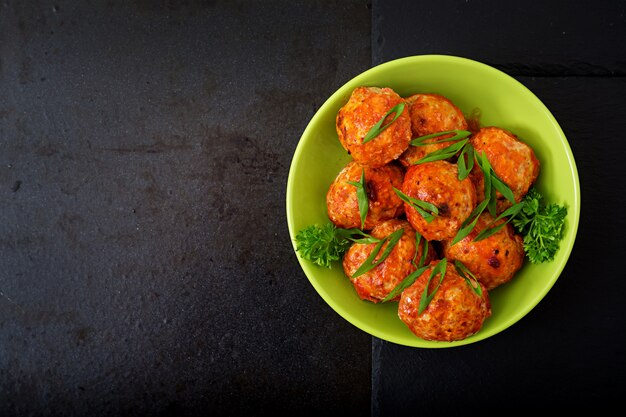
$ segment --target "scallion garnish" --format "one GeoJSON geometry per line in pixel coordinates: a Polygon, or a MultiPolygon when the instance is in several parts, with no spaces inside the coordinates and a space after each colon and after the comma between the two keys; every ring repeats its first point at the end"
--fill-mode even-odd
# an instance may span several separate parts
{"type": "Polygon", "coordinates": [[[475,276],[464,264],[457,260],[454,261],[455,268],[458,274],[464,279],[476,294],[482,297],[483,294],[481,286],[478,281],[478,280],[475,276]],[[468,274],[472,279],[467,276],[468,274]]]}
{"type": "Polygon", "coordinates": [[[340,238],[349,240],[355,243],[367,244],[370,243],[376,243],[380,241],[380,239],[374,237],[362,231],[361,229],[355,228],[350,229],[336,228],[335,235],[340,238]],[[354,237],[359,236],[361,237],[354,237]]]}
{"type": "Polygon", "coordinates": [[[447,259],[443,258],[432,270],[429,277],[422,294],[418,310],[418,315],[425,311],[428,306],[434,297],[445,277],[447,263],[447,259]],[[440,276],[439,281],[437,285],[433,291],[429,295],[429,290],[430,284],[432,280],[438,273],[440,276]]]}
{"type": "Polygon", "coordinates": [[[474,166],[474,149],[472,145],[468,141],[463,147],[457,161],[458,175],[458,179],[461,181],[465,179],[469,175],[472,170],[474,166]]]}
{"type": "Polygon", "coordinates": [[[356,192],[361,223],[361,229],[363,229],[365,224],[365,220],[368,212],[369,204],[365,180],[365,172],[362,168],[362,173],[359,182],[351,181],[346,181],[350,184],[356,186],[356,192]]]}
{"type": "Polygon", "coordinates": [[[424,265],[428,255],[428,248],[429,246],[428,241],[424,240],[423,251],[418,264],[415,264],[415,260],[419,252],[419,246],[423,237],[419,232],[416,232],[415,254],[411,262],[417,269],[402,280],[381,302],[386,302],[392,300],[405,289],[414,283],[415,281],[428,267],[424,265]]]}
{"type": "Polygon", "coordinates": [[[420,245],[422,239],[422,235],[418,232],[416,230],[415,235],[416,236],[415,247],[416,249],[413,257],[411,261],[412,265],[416,267],[416,268],[420,267],[415,263],[415,261],[419,252],[419,243],[420,245]]]}
{"type": "MultiPolygon", "coordinates": [[[[424,266],[426,260],[428,255],[429,245],[428,241],[425,238],[423,248],[422,255],[419,262],[418,267],[420,267],[424,266]]],[[[416,246],[416,253],[418,252],[419,246],[416,246]]],[[[418,231],[415,233],[419,235],[418,231]]]]}
{"type": "Polygon", "coordinates": [[[489,202],[487,208],[494,218],[496,215],[496,198],[495,191],[492,186],[492,177],[493,171],[491,166],[484,152],[480,153],[482,154],[476,156],[476,162],[481,170],[483,174],[484,196],[484,200],[489,202]]]}
{"type": "Polygon", "coordinates": [[[407,276],[381,301],[383,302],[387,302],[394,299],[398,295],[407,288],[412,285],[415,281],[424,271],[428,269],[429,266],[423,266],[407,276]]]}
{"type": "Polygon", "coordinates": [[[352,274],[352,278],[355,278],[373,269],[386,259],[400,239],[404,231],[404,228],[400,228],[378,242],[371,254],[357,270],[352,274]],[[376,259],[383,246],[387,241],[388,243],[380,258],[376,259]]]}
{"type": "Polygon", "coordinates": [[[465,221],[461,224],[461,228],[457,233],[452,241],[451,246],[457,243],[463,239],[468,236],[475,226],[480,216],[487,206],[490,200],[483,200],[472,212],[465,221]]]}
{"type": "Polygon", "coordinates": [[[504,227],[508,223],[513,220],[523,207],[526,202],[520,202],[510,207],[502,213],[492,221],[475,237],[473,241],[477,242],[490,236],[496,233],[504,227]],[[496,226],[492,227],[497,221],[508,216],[508,218],[506,221],[496,226]]]}
{"type": "Polygon", "coordinates": [[[462,130],[453,130],[451,131],[447,131],[435,133],[418,137],[414,139],[410,142],[410,145],[415,146],[424,146],[429,145],[435,143],[440,143],[454,141],[464,139],[472,134],[470,131],[462,130]],[[455,134],[452,137],[436,141],[430,142],[425,142],[426,140],[434,138],[441,136],[447,135],[448,134],[455,134]]]}
{"type": "Polygon", "coordinates": [[[498,191],[511,203],[515,204],[515,198],[511,189],[492,171],[492,184],[495,188],[498,191]]]}
{"type": "Polygon", "coordinates": [[[362,144],[369,142],[380,134],[393,123],[395,122],[397,118],[401,115],[404,110],[405,106],[405,102],[403,102],[396,105],[389,110],[370,130],[365,136],[362,141],[362,144]],[[391,121],[385,125],[382,125],[385,120],[388,116],[395,112],[395,115],[391,121]]]}
{"type": "MultiPolygon", "coordinates": [[[[522,208],[523,204],[519,203],[514,205],[497,216],[497,198],[496,191],[498,191],[511,202],[515,204],[515,199],[511,190],[495,173],[484,151],[478,156],[474,151],[474,158],[483,173],[484,191],[484,200],[478,205],[464,222],[451,243],[453,245],[466,237],[472,231],[476,224],[480,215],[487,208],[489,212],[495,219],[472,240],[478,241],[490,236],[500,230],[505,224],[509,222],[519,213],[522,208]],[[500,225],[491,227],[495,222],[505,217],[509,217],[507,221],[500,225]]],[[[460,160],[457,165],[461,164],[460,160]]],[[[463,153],[460,158],[463,157],[463,153]]]]}
{"type": "Polygon", "coordinates": [[[445,160],[451,158],[468,143],[469,139],[464,139],[454,144],[449,146],[432,152],[428,154],[414,163],[414,165],[441,160],[445,160]]]}
{"type": "Polygon", "coordinates": [[[421,200],[411,197],[394,187],[394,190],[401,200],[408,204],[412,207],[424,218],[426,222],[430,223],[439,214],[439,210],[434,204],[421,200]]]}

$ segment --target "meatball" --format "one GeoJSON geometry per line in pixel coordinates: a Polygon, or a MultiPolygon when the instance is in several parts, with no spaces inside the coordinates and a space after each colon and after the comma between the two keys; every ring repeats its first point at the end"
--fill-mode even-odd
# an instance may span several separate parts
{"type": "MultiPolygon", "coordinates": [[[[443,242],[443,252],[446,258],[462,262],[489,291],[511,280],[515,274],[522,266],[525,255],[522,236],[516,234],[510,223],[491,236],[476,242],[473,241],[477,234],[489,226],[494,219],[487,211],[479,216],[476,225],[469,235],[452,246],[449,241],[443,242]]],[[[501,219],[493,225],[495,226],[503,223],[505,219],[501,219]]]]}
{"type": "Polygon", "coordinates": [[[416,336],[426,340],[439,341],[456,341],[464,339],[476,333],[481,329],[484,322],[491,314],[491,308],[488,291],[481,284],[482,296],[477,293],[464,278],[459,275],[454,268],[448,264],[443,281],[437,290],[440,279],[439,273],[431,281],[429,287],[429,294],[436,291],[432,299],[425,310],[419,315],[419,304],[432,270],[438,261],[434,261],[426,271],[409,287],[402,292],[398,307],[398,316],[416,336]]]}
{"type": "Polygon", "coordinates": [[[347,181],[359,182],[363,171],[365,175],[365,182],[369,205],[368,212],[365,221],[364,229],[369,230],[382,221],[398,217],[404,213],[404,205],[393,189],[401,187],[404,174],[403,169],[394,162],[378,168],[363,167],[351,160],[340,172],[330,186],[326,196],[328,217],[337,227],[346,228],[361,228],[361,222],[357,196],[357,188],[347,181]]]}
{"type": "MultiPolygon", "coordinates": [[[[446,97],[436,94],[415,94],[406,98],[405,100],[409,106],[409,114],[411,122],[412,136],[414,138],[440,132],[455,130],[467,130],[468,126],[467,122],[461,110],[446,97]]],[[[406,167],[410,166],[428,154],[435,151],[452,145],[455,141],[435,143],[430,145],[420,146],[409,146],[405,152],[399,157],[399,161],[406,167]]],[[[453,136],[450,134],[427,140],[427,142],[437,142],[453,136]]]]}
{"type": "MultiPolygon", "coordinates": [[[[486,127],[481,129],[470,139],[477,156],[484,152],[497,176],[510,187],[516,202],[520,202],[538,177],[540,169],[540,164],[532,148],[518,139],[515,135],[504,129],[496,127],[486,127]]],[[[476,187],[478,203],[485,199],[484,187],[484,179],[483,174],[479,167],[475,165],[470,176],[476,187]]],[[[497,212],[501,213],[513,204],[503,197],[498,191],[496,195],[497,201],[497,212]]]]}
{"type": "Polygon", "coordinates": [[[405,202],[405,211],[407,219],[416,230],[429,240],[442,240],[454,238],[461,225],[469,216],[475,207],[476,203],[476,192],[474,184],[468,177],[460,181],[456,164],[445,161],[435,161],[409,167],[406,171],[402,186],[402,192],[410,197],[430,203],[438,207],[438,214],[431,222],[427,222],[413,206],[405,202]]]}
{"type": "MultiPolygon", "coordinates": [[[[406,277],[417,269],[415,265],[421,259],[425,245],[429,245],[425,262],[429,263],[434,257],[435,251],[425,239],[421,240],[416,253],[416,233],[407,221],[398,219],[391,219],[380,224],[371,231],[371,235],[381,240],[400,228],[405,228],[401,238],[385,260],[374,268],[363,274],[353,278],[352,276],[366,260],[374,250],[376,243],[365,244],[355,243],[350,247],[344,256],[343,263],[344,272],[350,278],[359,297],[364,300],[368,300],[377,303],[383,299],[406,277]]],[[[383,245],[381,254],[387,245],[383,245]]]]}
{"type": "MultiPolygon", "coordinates": [[[[380,167],[396,159],[409,145],[411,138],[410,118],[406,106],[400,115],[392,124],[373,139],[363,144],[363,139],[374,125],[390,110],[396,105],[404,102],[402,98],[390,88],[364,87],[358,87],[352,93],[348,101],[338,112],[336,119],[336,128],[340,142],[356,162],[362,165],[374,167],[380,167]]],[[[386,124],[391,121],[395,114],[390,114],[386,120],[386,124]]]]}

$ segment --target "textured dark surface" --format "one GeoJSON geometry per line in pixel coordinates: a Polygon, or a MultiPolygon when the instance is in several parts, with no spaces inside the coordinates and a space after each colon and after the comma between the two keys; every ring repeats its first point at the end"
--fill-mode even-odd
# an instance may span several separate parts
{"type": "Polygon", "coordinates": [[[0,11],[0,415],[213,415],[342,414],[383,416],[497,410],[536,410],[539,404],[562,411],[618,404],[626,375],[626,323],[621,300],[626,288],[620,261],[624,253],[625,147],[621,136],[626,88],[626,8],[621,1],[569,2],[454,1],[426,2],[375,1],[370,10],[367,2],[137,1],[4,1],[0,11]],[[433,53],[460,55],[494,65],[521,80],[549,107],[568,137],[580,173],[582,208],[577,242],[568,265],[550,293],[531,313],[505,332],[477,344],[451,349],[412,349],[372,339],[343,320],[322,301],[303,275],[289,242],[284,207],[284,193],[291,156],[310,117],[336,88],[373,64],[404,56],[433,53]]]}
{"type": "Polygon", "coordinates": [[[284,193],[291,156],[310,117],[334,90],[370,65],[370,11],[367,2],[296,2],[8,1],[0,4],[0,415],[274,415],[278,412],[318,415],[324,412],[367,415],[370,409],[371,337],[345,322],[324,303],[303,275],[289,241],[285,213],[284,193]]]}
{"type": "Polygon", "coordinates": [[[372,416],[409,416],[425,410],[442,414],[497,412],[537,412],[539,404],[548,410],[571,411],[597,411],[609,406],[619,406],[623,400],[626,369],[626,318],[623,312],[623,295],[626,291],[623,268],[620,263],[624,253],[626,186],[624,163],[626,148],[622,133],[626,112],[622,103],[626,90],[626,59],[623,43],[626,38],[626,18],[624,2],[542,2],[533,7],[527,2],[507,3],[507,10],[502,2],[444,1],[427,8],[421,3],[406,4],[399,1],[373,2],[373,62],[377,63],[408,55],[440,53],[459,55],[489,63],[514,76],[538,96],[553,113],[569,141],[579,171],[582,201],[580,222],[576,242],[569,262],[553,288],[534,310],[506,331],[479,343],[452,349],[412,349],[373,339],[372,416]],[[409,31],[404,29],[419,20],[409,31]]]}
{"type": "Polygon", "coordinates": [[[404,56],[435,53],[468,57],[494,66],[512,75],[626,75],[626,50],[623,46],[625,33],[626,3],[619,0],[588,0],[573,2],[565,0],[533,1],[501,0],[440,0],[434,3],[424,1],[406,2],[401,0],[383,1],[373,1],[372,53],[374,64],[404,56]]]}

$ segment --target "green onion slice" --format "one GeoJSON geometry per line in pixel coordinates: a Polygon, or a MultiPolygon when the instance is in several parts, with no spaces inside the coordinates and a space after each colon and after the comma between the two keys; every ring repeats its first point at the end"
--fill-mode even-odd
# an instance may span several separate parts
{"type": "Polygon", "coordinates": [[[472,212],[468,218],[462,223],[461,228],[457,233],[451,243],[451,246],[457,243],[463,239],[468,236],[475,226],[477,222],[479,217],[488,205],[489,200],[483,200],[472,212]]]}
{"type": "Polygon", "coordinates": [[[435,133],[423,136],[413,139],[410,143],[410,145],[415,146],[424,146],[435,143],[440,143],[454,141],[466,138],[471,135],[471,131],[461,130],[454,130],[450,131],[447,131],[435,133]],[[448,134],[454,134],[454,136],[449,138],[444,139],[437,141],[429,142],[425,143],[426,140],[434,138],[441,136],[447,135],[448,134]]]}
{"type": "Polygon", "coordinates": [[[520,212],[526,202],[523,201],[516,204],[506,210],[497,217],[484,229],[472,240],[475,242],[482,240],[496,233],[500,230],[516,216],[520,212]],[[494,227],[491,227],[494,223],[501,219],[507,217],[509,218],[506,221],[499,225],[494,227]]]}
{"type": "Polygon", "coordinates": [[[419,252],[419,247],[421,242],[423,238],[419,232],[415,231],[416,239],[415,248],[415,253],[413,258],[411,261],[412,265],[418,268],[422,267],[427,259],[428,253],[428,240],[424,239],[423,251],[419,261],[416,265],[415,261],[419,252]]]}
{"type": "Polygon", "coordinates": [[[469,139],[464,139],[454,144],[449,146],[432,152],[428,154],[414,163],[414,165],[441,160],[445,160],[452,157],[468,143],[469,139]]]}
{"type": "Polygon", "coordinates": [[[403,279],[381,302],[387,302],[393,299],[405,289],[412,285],[415,281],[422,273],[428,269],[428,266],[424,266],[419,268],[415,271],[403,279]]]}
{"type": "MultiPolygon", "coordinates": [[[[425,263],[428,255],[429,245],[427,240],[425,238],[424,240],[423,251],[418,266],[420,267],[424,266],[425,263]]],[[[416,253],[417,253],[419,248],[417,246],[416,249],[416,253]]]]}
{"type": "Polygon", "coordinates": [[[515,198],[511,189],[492,171],[492,184],[495,188],[498,191],[511,203],[515,204],[515,198]]]}
{"type": "Polygon", "coordinates": [[[389,110],[370,130],[365,136],[362,141],[362,144],[369,142],[380,134],[393,123],[395,122],[397,118],[401,115],[405,107],[405,103],[403,102],[396,105],[389,110]],[[385,125],[382,125],[384,121],[388,116],[395,112],[395,115],[391,121],[385,125]]]}
{"type": "Polygon", "coordinates": [[[414,256],[411,261],[412,265],[416,267],[416,268],[420,267],[415,262],[416,259],[418,254],[419,245],[422,239],[422,235],[418,232],[416,230],[415,234],[416,238],[415,247],[416,248],[414,256]]]}
{"type": "Polygon", "coordinates": [[[447,259],[443,258],[432,270],[421,297],[419,306],[418,311],[418,315],[425,311],[428,306],[434,297],[445,277],[447,263],[447,259]],[[429,295],[428,291],[432,280],[437,274],[440,274],[439,282],[433,291],[429,295]]]}
{"type": "Polygon", "coordinates": [[[457,260],[455,260],[454,265],[457,272],[462,278],[464,278],[467,283],[477,295],[482,297],[483,294],[481,286],[478,281],[478,280],[475,276],[464,264],[457,260]],[[469,275],[472,279],[467,276],[469,275]]]}
{"type": "Polygon", "coordinates": [[[380,240],[364,232],[360,229],[356,228],[349,229],[337,228],[335,232],[337,236],[351,241],[355,243],[367,244],[372,243],[376,243],[380,242],[380,240]],[[354,237],[359,236],[361,237],[354,237]]]}
{"type": "Polygon", "coordinates": [[[461,181],[467,177],[473,169],[474,165],[474,149],[472,145],[468,141],[463,147],[457,161],[458,173],[458,179],[461,181]]]}
{"type": "Polygon", "coordinates": [[[363,229],[368,211],[369,205],[368,197],[366,188],[365,177],[365,172],[363,167],[361,176],[359,182],[351,181],[346,181],[350,184],[355,186],[357,190],[356,191],[360,216],[361,224],[361,229],[363,229]]]}
{"type": "Polygon", "coordinates": [[[383,239],[379,241],[370,255],[351,277],[355,278],[373,269],[386,259],[400,239],[404,231],[404,228],[400,228],[383,239]],[[386,241],[388,244],[378,260],[376,258],[386,241]]]}
{"type": "Polygon", "coordinates": [[[434,204],[411,197],[405,194],[400,190],[394,187],[394,190],[401,200],[408,204],[412,207],[424,218],[426,222],[431,223],[438,214],[438,208],[434,204]]]}

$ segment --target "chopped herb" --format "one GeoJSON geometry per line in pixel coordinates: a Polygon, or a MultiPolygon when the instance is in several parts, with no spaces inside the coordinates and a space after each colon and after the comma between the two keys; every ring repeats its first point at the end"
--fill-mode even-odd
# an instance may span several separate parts
{"type": "Polygon", "coordinates": [[[478,281],[478,280],[475,276],[464,264],[457,260],[454,261],[455,268],[457,272],[468,284],[477,295],[482,297],[483,294],[481,286],[478,281]],[[467,276],[470,275],[471,279],[467,276]]]}
{"type": "Polygon", "coordinates": [[[426,222],[430,223],[439,214],[439,210],[434,204],[421,200],[411,197],[399,190],[394,187],[394,191],[399,197],[401,199],[412,207],[424,218],[426,222]]]}
{"type": "Polygon", "coordinates": [[[458,179],[461,181],[465,179],[469,175],[472,170],[474,166],[474,149],[472,145],[468,141],[463,147],[457,161],[458,173],[458,179]]]}
{"type": "Polygon", "coordinates": [[[361,176],[359,182],[351,181],[347,182],[356,187],[356,193],[357,197],[361,223],[361,229],[365,228],[364,227],[366,218],[368,211],[369,206],[369,202],[366,188],[365,177],[365,171],[363,167],[361,176]]]}
{"type": "Polygon", "coordinates": [[[533,263],[541,263],[554,260],[553,259],[560,246],[560,242],[563,237],[565,220],[567,213],[567,208],[554,203],[547,203],[543,202],[543,197],[536,189],[531,188],[523,200],[524,205],[519,214],[513,221],[513,225],[523,237],[525,250],[527,258],[533,263]]]}
{"type": "Polygon", "coordinates": [[[464,139],[454,144],[449,146],[432,152],[421,158],[421,159],[414,163],[414,165],[441,160],[445,160],[451,158],[469,142],[469,139],[464,139]]]}
{"type": "Polygon", "coordinates": [[[415,280],[429,267],[424,265],[428,255],[428,248],[429,246],[428,241],[424,240],[422,255],[417,265],[415,261],[419,252],[419,247],[423,237],[419,232],[416,232],[415,254],[411,262],[417,269],[402,280],[381,302],[386,302],[392,300],[404,290],[415,282],[415,280]]]}
{"type": "Polygon", "coordinates": [[[487,225],[474,239],[475,242],[482,240],[496,233],[504,227],[508,223],[513,220],[523,207],[525,203],[521,202],[510,207],[502,213],[487,225]],[[496,226],[493,226],[496,222],[503,218],[507,218],[506,221],[496,226]]]}
{"type": "Polygon", "coordinates": [[[396,121],[397,118],[401,115],[404,110],[405,106],[405,102],[403,102],[396,105],[389,110],[370,130],[362,140],[362,144],[369,142],[380,134],[387,128],[396,121]],[[393,118],[390,122],[383,126],[382,125],[385,120],[388,116],[395,112],[395,116],[393,118]]]}
{"type": "Polygon", "coordinates": [[[360,243],[377,243],[379,240],[365,233],[358,229],[347,229],[337,228],[333,223],[329,223],[322,225],[311,225],[299,231],[296,235],[296,249],[300,254],[302,258],[324,267],[330,268],[332,262],[340,260],[353,242],[360,243]],[[355,235],[360,237],[354,238],[355,235]]]}
{"type": "Polygon", "coordinates": [[[371,254],[357,270],[352,274],[352,278],[355,278],[373,269],[386,259],[400,239],[404,231],[404,228],[400,228],[378,242],[371,254]],[[380,257],[376,259],[383,246],[383,245],[388,242],[388,244],[380,257]]]}
{"type": "Polygon", "coordinates": [[[454,141],[466,138],[471,135],[471,131],[461,130],[453,130],[451,131],[447,131],[435,133],[423,136],[413,139],[410,143],[410,145],[415,146],[424,146],[429,145],[435,143],[440,143],[454,141]],[[446,135],[448,134],[455,134],[452,137],[436,141],[429,142],[425,142],[426,140],[446,135]]]}
{"type": "Polygon", "coordinates": [[[412,285],[415,281],[423,272],[427,270],[429,266],[423,266],[407,276],[381,301],[383,302],[387,302],[392,300],[400,294],[405,289],[412,285]]]}
{"type": "Polygon", "coordinates": [[[423,291],[418,309],[418,315],[424,312],[434,297],[445,277],[447,263],[447,259],[443,257],[432,270],[428,280],[423,291]],[[433,291],[429,295],[429,290],[430,284],[433,279],[438,273],[440,276],[439,281],[437,285],[433,291]]]}

